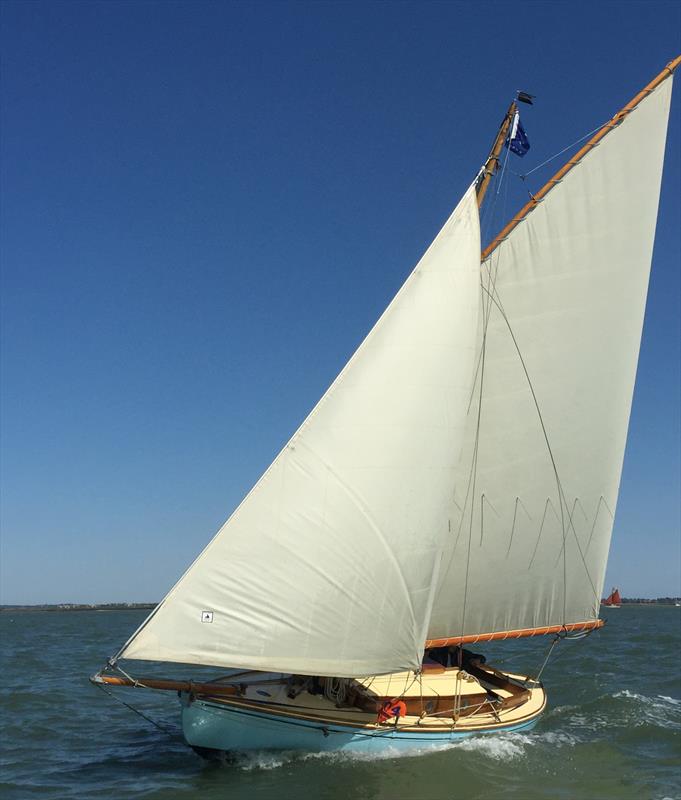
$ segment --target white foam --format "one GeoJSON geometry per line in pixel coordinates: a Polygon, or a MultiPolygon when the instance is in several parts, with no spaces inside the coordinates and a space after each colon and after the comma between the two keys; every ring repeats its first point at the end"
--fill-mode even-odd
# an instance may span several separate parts
{"type": "Polygon", "coordinates": [[[639,694],[626,689],[620,691],[613,694],[612,697],[615,698],[625,697],[630,699],[634,699],[644,701],[648,701],[651,699],[643,695],[639,694]]]}
{"type": "Polygon", "coordinates": [[[541,734],[533,735],[532,738],[533,743],[540,743],[538,742],[549,744],[555,747],[566,746],[573,746],[579,742],[579,739],[575,736],[565,732],[553,731],[548,731],[541,734]]]}
{"type": "Polygon", "coordinates": [[[661,695],[657,695],[658,698],[666,702],[676,706],[680,706],[681,704],[681,700],[667,696],[661,695]]]}
{"type": "Polygon", "coordinates": [[[452,748],[456,743],[444,742],[425,745],[415,745],[407,749],[399,748],[387,743],[378,751],[343,750],[312,753],[308,753],[302,756],[302,760],[324,759],[337,763],[342,762],[366,762],[418,757],[436,752],[446,751],[452,748]]]}
{"type": "Polygon", "coordinates": [[[613,698],[625,698],[635,700],[656,708],[663,708],[666,706],[676,707],[681,706],[681,700],[676,699],[669,696],[662,695],[658,695],[651,697],[633,692],[626,689],[612,695],[613,698]]]}
{"type": "Polygon", "coordinates": [[[578,708],[578,705],[568,704],[564,704],[566,705],[557,706],[548,710],[544,716],[549,717],[555,715],[560,715],[574,710],[578,708]]]}
{"type": "Polygon", "coordinates": [[[651,697],[625,689],[613,694],[611,698],[627,701],[635,701],[636,709],[631,711],[625,716],[618,720],[618,725],[637,726],[648,724],[669,729],[681,729],[681,716],[678,711],[681,701],[668,696],[658,695],[651,697]]]}
{"type": "Polygon", "coordinates": [[[359,762],[369,762],[426,756],[437,753],[456,752],[475,753],[495,761],[510,761],[523,757],[529,748],[544,745],[555,747],[573,746],[579,742],[578,738],[565,732],[547,731],[548,732],[524,734],[515,732],[476,736],[456,741],[413,746],[407,749],[396,747],[388,743],[379,750],[373,751],[341,750],[305,753],[286,751],[271,753],[264,751],[238,755],[231,763],[245,771],[275,769],[295,761],[299,762],[321,760],[337,764],[359,762]]]}
{"type": "Polygon", "coordinates": [[[295,754],[284,752],[253,751],[236,755],[229,761],[238,768],[244,771],[263,770],[263,771],[277,769],[295,759],[295,754]]]}
{"type": "Polygon", "coordinates": [[[532,744],[531,738],[527,735],[512,733],[498,736],[486,735],[465,740],[455,744],[456,749],[480,753],[496,761],[511,760],[524,756],[527,746],[532,744]]]}

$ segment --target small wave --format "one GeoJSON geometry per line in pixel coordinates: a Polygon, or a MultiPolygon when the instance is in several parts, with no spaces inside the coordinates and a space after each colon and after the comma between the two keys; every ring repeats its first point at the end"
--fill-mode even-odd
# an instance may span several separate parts
{"type": "Polygon", "coordinates": [[[681,705],[681,700],[667,696],[663,695],[657,695],[658,698],[665,701],[666,702],[671,704],[677,706],[681,705]]]}
{"type": "MultiPolygon", "coordinates": [[[[565,706],[560,709],[563,714],[568,713],[564,721],[568,728],[594,732],[607,728],[613,731],[640,727],[645,725],[667,729],[677,729],[681,727],[681,716],[679,712],[681,701],[665,695],[647,696],[628,689],[624,689],[607,695],[602,695],[580,708],[565,706]]],[[[560,711],[555,708],[554,713],[560,711]]]]}
{"type": "Polygon", "coordinates": [[[563,715],[567,713],[573,712],[579,708],[579,706],[572,704],[566,704],[564,705],[556,706],[552,708],[545,712],[544,717],[549,718],[555,716],[559,716],[563,715]]]}
{"type": "Polygon", "coordinates": [[[579,743],[579,739],[574,735],[569,733],[556,731],[548,731],[544,732],[533,732],[528,734],[514,733],[509,733],[502,736],[485,736],[475,737],[452,745],[461,750],[477,751],[496,760],[507,760],[523,756],[528,748],[548,745],[552,748],[558,747],[573,746],[579,743]]]}
{"type": "Polygon", "coordinates": [[[666,695],[658,695],[651,697],[637,693],[625,689],[611,695],[614,698],[625,698],[637,701],[653,708],[670,710],[670,705],[672,708],[681,706],[681,701],[666,695]]]}
{"type": "Polygon", "coordinates": [[[527,735],[510,733],[504,736],[497,737],[487,736],[475,737],[456,744],[456,748],[465,751],[473,751],[484,755],[496,761],[512,760],[521,757],[525,754],[527,746],[532,745],[532,738],[527,735]]]}
{"type": "Polygon", "coordinates": [[[378,751],[344,750],[308,753],[302,755],[302,760],[314,760],[318,759],[331,761],[335,763],[348,762],[367,762],[389,760],[400,758],[412,758],[450,750],[459,743],[443,742],[424,745],[415,745],[407,749],[399,748],[387,743],[378,751]]]}
{"type": "Polygon", "coordinates": [[[531,737],[534,743],[545,743],[555,747],[566,746],[573,746],[579,742],[579,739],[575,735],[564,732],[558,732],[548,731],[540,734],[536,734],[531,737]]]}
{"type": "Polygon", "coordinates": [[[634,699],[644,701],[651,699],[641,694],[639,694],[626,689],[613,693],[612,697],[615,698],[625,697],[630,699],[634,699]]]}
{"type": "Polygon", "coordinates": [[[512,732],[508,733],[480,735],[457,741],[414,746],[406,749],[388,744],[376,751],[342,750],[314,752],[284,751],[271,752],[259,751],[235,755],[226,762],[244,771],[277,769],[293,762],[322,761],[338,764],[379,761],[419,757],[457,751],[475,753],[495,761],[509,761],[523,757],[529,748],[544,745],[555,747],[573,746],[580,741],[576,736],[562,732],[549,732],[524,734],[512,732]]]}
{"type": "Polygon", "coordinates": [[[235,754],[224,761],[230,765],[247,772],[257,770],[267,771],[279,768],[294,760],[299,757],[296,753],[284,751],[279,752],[257,751],[247,753],[235,754]]]}

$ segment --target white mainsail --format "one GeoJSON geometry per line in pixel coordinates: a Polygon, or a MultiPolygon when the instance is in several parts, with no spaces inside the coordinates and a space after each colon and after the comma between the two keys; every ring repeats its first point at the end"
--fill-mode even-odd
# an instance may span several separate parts
{"type": "Polygon", "coordinates": [[[471,187],[382,317],[304,423],[221,530],[158,607],[122,649],[118,657],[335,676],[360,676],[418,667],[420,663],[443,551],[448,537],[448,504],[461,450],[469,400],[472,391],[480,306],[480,232],[475,190],[471,187]]]}
{"type": "Polygon", "coordinates": [[[640,344],[656,220],[672,83],[669,77],[561,180],[483,263],[484,362],[480,357],[451,512],[452,539],[445,555],[428,634],[430,640],[573,623],[597,619],[618,492],[640,344]]]}

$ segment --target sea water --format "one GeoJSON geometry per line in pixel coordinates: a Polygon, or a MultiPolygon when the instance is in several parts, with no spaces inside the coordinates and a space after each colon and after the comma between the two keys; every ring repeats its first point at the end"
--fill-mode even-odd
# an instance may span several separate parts
{"type": "MultiPolygon", "coordinates": [[[[115,694],[161,724],[162,731],[88,682],[88,677],[118,648],[145,615],[138,611],[57,611],[0,613],[2,676],[0,795],[4,800],[69,800],[154,798],[158,800],[290,798],[309,800],[422,800],[507,800],[601,800],[681,800],[681,608],[656,606],[626,607],[603,611],[607,626],[583,640],[559,642],[543,675],[549,698],[547,711],[533,732],[481,736],[427,751],[399,754],[387,750],[379,756],[261,753],[244,756],[231,763],[205,762],[183,743],[179,726],[179,706],[174,694],[120,688],[115,694]]],[[[542,662],[549,640],[545,638],[479,647],[491,662],[509,670],[534,670],[542,662]]],[[[189,668],[173,667],[173,678],[189,675],[189,668]]],[[[157,668],[139,664],[138,672],[161,674],[157,668]]]]}

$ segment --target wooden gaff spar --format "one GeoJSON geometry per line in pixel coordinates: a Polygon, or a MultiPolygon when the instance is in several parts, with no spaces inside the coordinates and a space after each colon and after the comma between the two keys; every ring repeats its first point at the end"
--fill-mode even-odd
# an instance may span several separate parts
{"type": "Polygon", "coordinates": [[[578,636],[600,627],[599,608],[632,397],[652,251],[672,80],[680,55],[583,146],[481,252],[478,212],[518,112],[515,100],[508,109],[484,167],[409,278],[328,391],[227,522],[165,598],[92,682],[180,691],[185,739],[198,751],[377,749],[435,744],[478,733],[527,728],[535,722],[547,702],[538,677],[501,673],[462,645],[539,635],[578,636]],[[222,677],[202,682],[132,677],[119,666],[126,658],[219,667],[222,677]]]}

